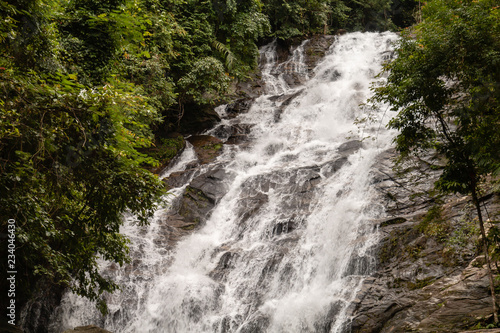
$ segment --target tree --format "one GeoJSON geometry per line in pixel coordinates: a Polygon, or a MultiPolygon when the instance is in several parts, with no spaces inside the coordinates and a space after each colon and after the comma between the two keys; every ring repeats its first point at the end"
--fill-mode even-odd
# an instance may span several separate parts
{"type": "Polygon", "coordinates": [[[480,185],[485,182],[488,175],[500,173],[500,134],[498,130],[500,122],[500,10],[497,0],[430,0],[423,9],[423,21],[414,28],[415,40],[405,33],[398,46],[396,59],[385,66],[385,71],[389,73],[386,84],[375,88],[375,101],[389,103],[392,110],[400,112],[388,125],[400,131],[395,141],[402,160],[411,155],[422,155],[433,148],[446,158],[436,187],[446,193],[470,194],[477,213],[482,239],[482,244],[488,267],[494,319],[498,324],[497,306],[487,238],[481,206],[480,185]]]}
{"type": "Polygon", "coordinates": [[[264,12],[270,19],[272,30],[272,36],[284,40],[309,34],[323,32],[327,22],[328,14],[332,11],[329,7],[330,0],[317,0],[307,1],[303,0],[295,1],[273,0],[263,0],[264,12]]]}
{"type": "MultiPolygon", "coordinates": [[[[16,229],[15,268],[18,273],[18,286],[17,299],[21,306],[35,289],[37,281],[43,278],[54,284],[68,286],[75,292],[92,300],[99,300],[103,292],[117,289],[117,285],[100,274],[96,259],[101,258],[122,264],[128,261],[127,239],[119,233],[125,210],[135,214],[140,222],[145,224],[166,191],[158,177],[143,169],[143,163],[157,163],[152,159],[140,153],[139,149],[150,145],[152,139],[151,124],[160,120],[156,111],[149,103],[142,88],[116,77],[100,72],[85,82],[92,85],[83,85],[72,69],[79,73],[81,63],[74,62],[70,48],[65,48],[55,27],[59,8],[57,1],[52,2],[54,12],[47,11],[47,3],[40,1],[24,1],[20,5],[1,3],[0,10],[7,14],[0,24],[2,35],[0,53],[0,199],[1,233],[7,233],[9,219],[15,220],[16,229]],[[16,57],[20,44],[28,50],[22,57],[16,57]]],[[[99,61],[106,66],[115,53],[116,43],[110,43],[110,48],[99,61]]],[[[84,46],[92,41],[87,40],[81,48],[97,52],[97,48],[84,46]]],[[[7,262],[1,262],[3,271],[13,270],[6,267],[7,262]]]]}
{"type": "Polygon", "coordinates": [[[346,5],[351,9],[349,12],[349,18],[346,23],[346,27],[353,30],[370,31],[381,31],[388,30],[394,27],[390,18],[391,1],[385,0],[365,0],[361,1],[357,0],[345,0],[346,5]]]}

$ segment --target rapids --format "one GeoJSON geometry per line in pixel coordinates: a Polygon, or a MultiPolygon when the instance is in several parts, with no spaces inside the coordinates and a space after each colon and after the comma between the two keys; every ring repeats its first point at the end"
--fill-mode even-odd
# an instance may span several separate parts
{"type": "MultiPolygon", "coordinates": [[[[149,226],[138,227],[130,215],[121,231],[131,239],[132,264],[121,268],[103,261],[101,265],[104,275],[112,277],[123,289],[107,297],[110,313],[104,317],[97,312],[94,305],[70,293],[66,294],[52,319],[51,331],[59,333],[64,329],[82,325],[95,324],[114,332],[240,332],[349,332],[353,301],[361,283],[373,269],[372,249],[377,243],[377,231],[373,221],[384,216],[384,207],[378,203],[378,194],[371,186],[375,157],[389,147],[394,134],[384,127],[392,115],[360,105],[370,97],[370,86],[375,79],[398,37],[392,33],[352,33],[337,37],[327,54],[311,72],[304,63],[304,43],[295,49],[287,63],[278,64],[275,42],[261,48],[261,69],[266,93],[256,99],[248,112],[223,121],[221,125],[246,124],[250,130],[248,143],[244,145],[225,145],[223,153],[212,164],[201,166],[188,178],[185,184],[171,191],[171,205],[160,208],[149,226]],[[224,169],[223,192],[206,222],[172,247],[166,247],[158,240],[162,232],[162,216],[175,207],[192,178],[215,169],[224,169]],[[302,77],[302,85],[290,87],[282,77],[286,70],[302,77]],[[360,121],[369,113],[370,121],[360,121]]],[[[171,168],[161,174],[165,177],[176,171],[181,171],[196,160],[192,147],[188,147],[171,168]]],[[[224,117],[224,106],[219,111],[224,117]]],[[[208,134],[220,133],[215,129],[208,134]]]]}

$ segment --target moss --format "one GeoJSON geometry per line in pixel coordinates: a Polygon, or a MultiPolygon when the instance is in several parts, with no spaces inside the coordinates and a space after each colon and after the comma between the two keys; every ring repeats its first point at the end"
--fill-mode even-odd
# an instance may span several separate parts
{"type": "Polygon", "coordinates": [[[423,249],[424,248],[420,245],[408,245],[404,250],[404,251],[408,256],[414,260],[416,260],[421,257],[421,253],[423,249]]]}
{"type": "Polygon", "coordinates": [[[379,259],[382,264],[389,262],[392,257],[393,259],[394,252],[397,248],[399,243],[398,238],[397,236],[393,236],[389,241],[384,243],[381,247],[379,251],[379,259]]]}
{"type": "Polygon", "coordinates": [[[407,287],[410,291],[411,290],[421,289],[431,284],[435,281],[435,278],[433,277],[429,277],[427,278],[419,280],[418,278],[415,282],[407,282],[407,287]]]}
{"type": "Polygon", "coordinates": [[[167,165],[185,146],[185,141],[183,137],[179,135],[178,137],[174,138],[160,138],[153,147],[148,148],[143,151],[144,153],[160,162],[161,165],[167,165]]]}
{"type": "Polygon", "coordinates": [[[420,223],[416,226],[416,230],[426,235],[426,236],[434,238],[438,242],[442,243],[446,241],[450,235],[451,223],[443,218],[443,212],[442,207],[438,204],[431,207],[420,223]]]}

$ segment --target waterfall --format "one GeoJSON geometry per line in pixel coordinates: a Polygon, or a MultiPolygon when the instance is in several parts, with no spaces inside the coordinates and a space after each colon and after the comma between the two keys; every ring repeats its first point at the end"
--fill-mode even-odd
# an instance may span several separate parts
{"type": "MultiPolygon", "coordinates": [[[[63,329],[80,325],[97,324],[113,332],[274,332],[348,332],[353,302],[364,278],[369,275],[374,263],[371,252],[378,239],[373,221],[383,216],[384,211],[371,184],[375,158],[390,145],[393,134],[384,127],[392,115],[372,109],[369,118],[373,121],[361,122],[368,109],[360,106],[370,95],[370,85],[381,68],[381,64],[397,37],[391,33],[351,33],[337,38],[322,61],[309,73],[304,63],[304,43],[296,49],[288,65],[278,64],[275,41],[261,49],[262,73],[266,94],[256,99],[248,112],[230,120],[234,123],[250,125],[249,142],[244,146],[225,145],[223,153],[212,163],[201,167],[186,178],[185,183],[172,191],[171,204],[159,210],[149,226],[139,227],[130,216],[122,230],[131,240],[132,263],[123,268],[102,261],[103,273],[122,285],[122,290],[108,297],[110,314],[101,317],[90,303],[70,293],[65,295],[59,308],[53,316],[51,331],[59,333],[63,329]],[[182,237],[173,245],[166,242],[162,216],[176,207],[189,183],[205,173],[223,169],[222,190],[208,219],[196,230],[182,237]],[[280,67],[296,71],[303,76],[305,83],[291,88],[281,77],[280,67]]],[[[196,158],[189,146],[179,160],[165,175],[182,170],[196,158]]]]}

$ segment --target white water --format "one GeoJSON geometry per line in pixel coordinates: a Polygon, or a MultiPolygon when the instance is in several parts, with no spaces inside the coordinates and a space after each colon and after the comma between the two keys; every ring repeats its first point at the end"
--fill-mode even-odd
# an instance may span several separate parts
{"type": "MultiPolygon", "coordinates": [[[[383,53],[391,49],[391,44],[396,38],[395,34],[354,33],[339,37],[321,63],[309,74],[303,63],[303,48],[293,58],[294,68],[309,78],[304,86],[292,89],[280,78],[274,44],[263,47],[261,53],[266,62],[262,67],[262,76],[266,83],[266,95],[258,98],[249,112],[236,118],[242,124],[253,124],[250,147],[243,150],[236,147],[227,148],[216,162],[234,176],[227,180],[228,192],[218,203],[205,225],[183,239],[172,250],[157,236],[162,233],[161,210],[149,227],[140,228],[129,223],[122,229],[132,240],[133,266],[123,269],[111,268],[103,263],[104,272],[123,285],[123,291],[109,297],[110,315],[102,319],[89,303],[71,294],[64,295],[62,306],[54,316],[52,330],[59,333],[64,328],[94,323],[115,332],[349,332],[350,307],[359,286],[372,264],[370,250],[377,240],[372,221],[383,214],[383,207],[378,206],[376,193],[370,189],[371,173],[375,157],[390,145],[392,135],[379,124],[389,121],[390,115],[372,114],[378,121],[362,125],[362,136],[378,138],[364,140],[363,148],[350,154],[339,152],[338,148],[347,141],[359,138],[360,129],[354,122],[364,114],[359,105],[370,95],[369,86],[381,68],[383,53]],[[276,114],[282,99],[294,93],[299,94],[276,118],[276,114]],[[343,164],[334,164],[346,155],[348,160],[343,164]]],[[[183,168],[194,157],[186,155],[183,168]]],[[[184,186],[173,191],[180,195],[184,186]]]]}

